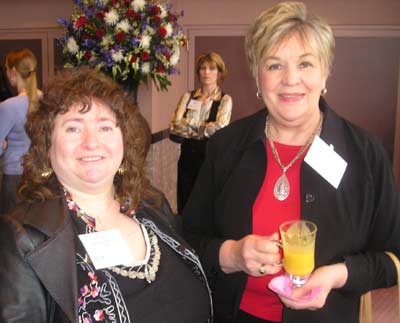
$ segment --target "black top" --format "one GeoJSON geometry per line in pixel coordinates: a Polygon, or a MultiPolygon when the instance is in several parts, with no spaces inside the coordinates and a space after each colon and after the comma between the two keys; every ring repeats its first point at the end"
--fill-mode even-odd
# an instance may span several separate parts
{"type": "MultiPolygon", "coordinates": [[[[77,236],[76,240],[77,248],[77,266],[79,294],[77,298],[79,319],[90,318],[94,321],[104,318],[103,322],[176,323],[202,323],[207,322],[209,314],[209,299],[207,290],[201,281],[194,276],[192,271],[177,255],[173,250],[160,239],[157,239],[161,254],[160,262],[155,281],[150,283],[143,279],[137,278],[133,279],[119,275],[111,270],[106,269],[96,270],[87,259],[85,249],[77,236]]],[[[78,234],[83,234],[88,231],[85,222],[76,216],[76,212],[71,210],[71,215],[78,234]]],[[[145,228],[149,235],[155,234],[149,229],[145,228]]]]}
{"type": "MultiPolygon", "coordinates": [[[[349,164],[337,190],[303,161],[301,168],[301,218],[315,222],[318,228],[315,255],[316,268],[345,261],[349,275],[346,283],[342,288],[331,291],[323,308],[315,311],[283,309],[283,322],[310,323],[353,323],[358,321],[359,296],[368,290],[390,286],[396,283],[396,270],[391,260],[383,251],[389,250],[400,256],[400,197],[385,150],[378,140],[342,118],[329,108],[325,101],[321,99],[320,108],[325,115],[320,137],[349,164]]],[[[206,158],[183,214],[183,229],[185,237],[198,252],[213,293],[214,317],[217,323],[230,323],[234,321],[246,283],[247,275],[241,272],[226,274],[221,270],[218,257],[221,244],[228,239],[239,240],[252,232],[252,208],[263,181],[268,163],[265,152],[265,122],[268,110],[264,109],[258,113],[233,123],[217,132],[208,142],[206,158]]],[[[266,208],[265,217],[275,216],[266,208]]]]}

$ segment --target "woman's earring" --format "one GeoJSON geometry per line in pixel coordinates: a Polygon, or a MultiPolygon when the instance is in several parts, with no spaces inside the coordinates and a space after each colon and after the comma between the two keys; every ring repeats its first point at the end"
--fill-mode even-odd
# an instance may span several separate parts
{"type": "Polygon", "coordinates": [[[262,95],[260,91],[259,90],[256,92],[256,96],[258,100],[262,100],[262,95]]]}
{"type": "Polygon", "coordinates": [[[49,167],[45,166],[43,169],[43,171],[41,173],[41,177],[46,180],[53,174],[53,169],[49,167]]]}
{"type": "Polygon", "coordinates": [[[122,165],[120,165],[117,171],[118,175],[123,176],[125,172],[125,167],[122,165]]]}
{"type": "Polygon", "coordinates": [[[326,86],[321,92],[321,96],[322,96],[326,95],[327,91],[326,86]]]}

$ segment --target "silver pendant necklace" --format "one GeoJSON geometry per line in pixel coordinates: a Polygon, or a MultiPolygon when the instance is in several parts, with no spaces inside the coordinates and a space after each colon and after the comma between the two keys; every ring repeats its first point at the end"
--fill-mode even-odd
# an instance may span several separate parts
{"type": "Polygon", "coordinates": [[[314,139],[315,136],[320,132],[322,125],[323,118],[323,114],[320,112],[320,118],[318,126],[307,141],[306,144],[301,147],[299,151],[293,159],[285,167],[281,161],[271,135],[269,127],[269,115],[267,116],[266,123],[265,132],[275,159],[281,168],[283,173],[278,179],[275,184],[273,192],[276,199],[280,201],[286,200],[290,193],[290,185],[288,179],[286,175],[286,171],[297,161],[314,139]]]}

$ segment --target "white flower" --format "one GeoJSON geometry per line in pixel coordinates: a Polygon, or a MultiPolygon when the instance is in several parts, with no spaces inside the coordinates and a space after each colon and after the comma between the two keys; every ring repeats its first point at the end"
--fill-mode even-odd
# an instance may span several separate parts
{"type": "Polygon", "coordinates": [[[112,56],[111,54],[112,59],[116,62],[119,62],[123,60],[124,58],[124,57],[121,50],[116,51],[112,50],[112,56]]]}
{"type": "Polygon", "coordinates": [[[152,36],[147,35],[143,35],[140,41],[140,45],[139,46],[144,49],[146,49],[150,47],[151,37],[152,36]]]}
{"type": "Polygon", "coordinates": [[[174,46],[173,51],[173,53],[170,58],[170,62],[171,66],[175,66],[179,61],[180,54],[180,50],[178,46],[174,46]]]}
{"type": "Polygon", "coordinates": [[[137,12],[141,11],[145,8],[146,4],[146,1],[144,0],[134,0],[133,2],[132,0],[131,7],[137,12]]]}
{"type": "Polygon", "coordinates": [[[107,24],[111,25],[115,25],[117,22],[119,18],[118,12],[114,9],[111,9],[110,11],[105,14],[104,19],[107,24]]]}
{"type": "Polygon", "coordinates": [[[131,28],[131,25],[129,23],[127,19],[125,19],[121,21],[116,25],[116,29],[120,29],[126,33],[128,33],[131,28]]]}
{"type": "Polygon", "coordinates": [[[104,48],[108,48],[111,44],[112,46],[113,41],[112,37],[110,35],[106,35],[102,38],[101,45],[104,48]]]}
{"type": "Polygon", "coordinates": [[[103,6],[107,5],[109,0],[99,0],[100,5],[103,6]]]}
{"type": "Polygon", "coordinates": [[[74,54],[78,53],[79,49],[79,47],[76,42],[74,38],[73,37],[69,37],[67,43],[67,47],[68,51],[72,54],[74,54]]]}
{"type": "Polygon", "coordinates": [[[143,74],[148,74],[150,71],[150,64],[146,62],[147,63],[143,63],[141,69],[143,74]]]}
{"type": "Polygon", "coordinates": [[[167,23],[164,28],[165,28],[165,29],[167,33],[166,32],[166,37],[170,37],[172,35],[173,29],[172,25],[169,23],[167,23]]]}
{"type": "Polygon", "coordinates": [[[167,12],[166,8],[162,5],[158,5],[158,6],[161,10],[160,18],[165,18],[167,16],[167,12]]]}

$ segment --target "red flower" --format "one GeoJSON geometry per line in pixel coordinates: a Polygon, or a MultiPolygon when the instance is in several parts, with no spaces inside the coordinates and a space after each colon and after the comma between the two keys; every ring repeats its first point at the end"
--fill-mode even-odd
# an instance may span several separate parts
{"type": "Polygon", "coordinates": [[[170,56],[171,56],[169,52],[164,52],[163,54],[166,59],[169,60],[170,56]]]}
{"type": "Polygon", "coordinates": [[[139,16],[139,14],[132,9],[128,9],[126,12],[126,17],[131,18],[135,18],[139,16]]]}
{"type": "Polygon", "coordinates": [[[150,59],[150,54],[146,52],[142,52],[140,55],[141,60],[144,61],[149,61],[150,59]]]}
{"type": "Polygon", "coordinates": [[[134,64],[137,60],[137,56],[133,55],[130,60],[130,64],[134,64]]]}
{"type": "Polygon", "coordinates": [[[88,272],[88,276],[90,279],[92,283],[94,281],[97,282],[97,277],[94,272],[88,272]]]}
{"type": "Polygon", "coordinates": [[[158,73],[161,73],[165,71],[165,69],[163,65],[162,64],[158,64],[156,69],[158,73]]]}
{"type": "Polygon", "coordinates": [[[126,5],[129,5],[131,0],[126,0],[124,1],[126,5]]]}
{"type": "Polygon", "coordinates": [[[90,39],[89,35],[88,34],[84,34],[81,36],[81,40],[84,41],[90,39]]]}
{"type": "Polygon", "coordinates": [[[97,30],[96,33],[96,37],[100,39],[103,38],[104,34],[105,36],[105,30],[102,28],[101,28],[97,30]]]}
{"type": "Polygon", "coordinates": [[[80,16],[75,22],[75,27],[78,29],[84,26],[89,22],[88,18],[84,16],[80,16]]]}
{"type": "Polygon", "coordinates": [[[158,26],[161,22],[161,18],[158,16],[154,16],[153,19],[154,21],[158,26]]]}
{"type": "Polygon", "coordinates": [[[112,3],[113,8],[114,7],[118,4],[119,4],[119,0],[113,0],[112,3]]]}
{"type": "Polygon", "coordinates": [[[126,37],[124,32],[122,31],[118,32],[115,36],[115,37],[117,40],[118,41],[121,43],[125,41],[126,37]]]}
{"type": "Polygon", "coordinates": [[[153,6],[152,10],[152,14],[155,15],[160,15],[161,13],[161,11],[160,6],[159,8],[156,4],[155,6],[153,6]]]}
{"type": "Polygon", "coordinates": [[[105,12],[102,10],[98,11],[96,13],[97,20],[98,19],[102,21],[104,20],[105,12]]]}
{"type": "Polygon", "coordinates": [[[84,56],[88,61],[92,56],[92,52],[90,51],[86,51],[84,55],[84,56]]]}
{"type": "Polygon", "coordinates": [[[170,13],[168,15],[168,19],[173,22],[177,22],[177,17],[174,15],[170,13]]]}
{"type": "Polygon", "coordinates": [[[94,316],[93,316],[96,321],[103,321],[105,318],[104,311],[102,310],[97,309],[96,311],[95,309],[95,313],[94,316]]]}
{"type": "Polygon", "coordinates": [[[166,35],[167,33],[167,30],[163,27],[162,26],[158,28],[158,32],[163,39],[166,35]]]}

